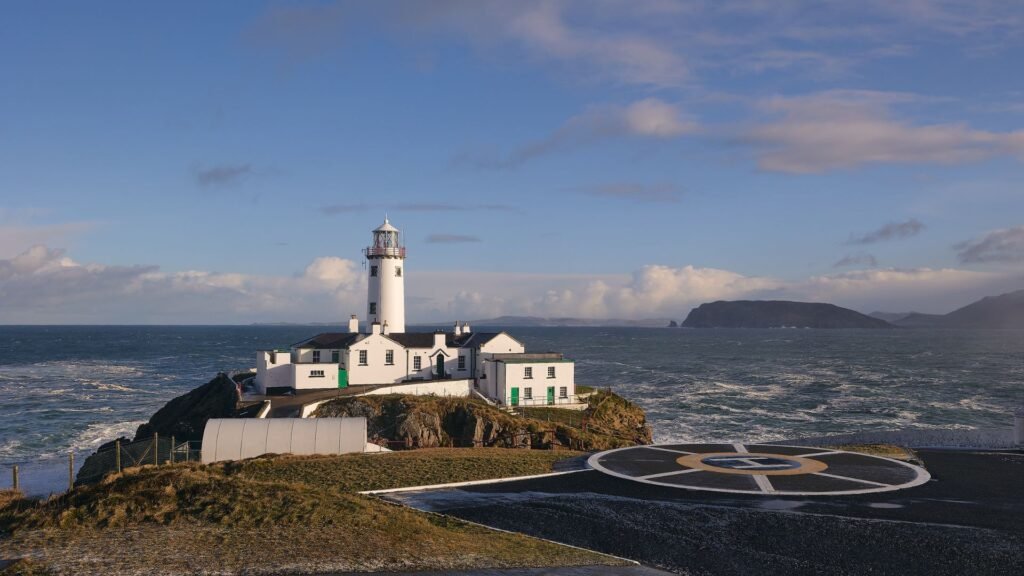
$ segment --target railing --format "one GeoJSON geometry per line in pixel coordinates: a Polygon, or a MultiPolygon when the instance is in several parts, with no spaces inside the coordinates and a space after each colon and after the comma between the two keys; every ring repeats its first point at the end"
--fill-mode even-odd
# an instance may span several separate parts
{"type": "Polygon", "coordinates": [[[368,247],[363,250],[365,256],[370,257],[393,257],[406,258],[406,247],[368,247]]]}

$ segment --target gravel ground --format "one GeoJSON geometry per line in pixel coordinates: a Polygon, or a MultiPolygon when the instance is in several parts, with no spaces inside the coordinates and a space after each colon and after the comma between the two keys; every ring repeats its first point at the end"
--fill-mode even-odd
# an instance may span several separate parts
{"type": "Polygon", "coordinates": [[[919,487],[891,493],[815,498],[722,497],[712,493],[640,485],[591,471],[553,478],[476,487],[455,494],[403,497],[408,504],[427,506],[464,519],[618,555],[681,574],[895,574],[903,575],[1024,574],[1024,453],[923,450],[917,452],[933,476],[933,481],[919,487]]]}

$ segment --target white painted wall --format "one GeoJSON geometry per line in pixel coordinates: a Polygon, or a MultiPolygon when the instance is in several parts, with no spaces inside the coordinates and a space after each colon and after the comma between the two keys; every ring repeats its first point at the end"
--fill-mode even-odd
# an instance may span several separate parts
{"type": "Polygon", "coordinates": [[[293,379],[293,387],[297,390],[338,388],[338,375],[339,365],[328,363],[302,363],[292,365],[294,374],[293,379]],[[312,375],[318,371],[323,373],[322,377],[312,375]]]}
{"type": "Polygon", "coordinates": [[[539,361],[535,363],[509,363],[488,361],[488,369],[496,372],[496,391],[491,397],[501,401],[504,405],[511,405],[511,388],[519,387],[519,406],[541,405],[547,405],[547,387],[555,387],[555,405],[575,403],[574,362],[559,362],[555,363],[539,361]],[[525,377],[525,367],[532,367],[533,377],[529,379],[525,377]],[[555,378],[547,378],[548,367],[555,367],[555,378]],[[567,397],[563,398],[560,395],[560,387],[566,387],[567,397]],[[532,390],[532,399],[526,399],[526,389],[532,390]]]}
{"type": "Polygon", "coordinates": [[[293,383],[293,372],[290,352],[257,351],[255,386],[257,394],[266,394],[267,388],[284,387],[291,387],[293,383]]]}
{"type": "Polygon", "coordinates": [[[406,378],[407,371],[405,350],[401,345],[381,334],[372,334],[350,346],[348,358],[348,376],[350,385],[362,385],[398,382],[406,378]],[[386,364],[386,350],[394,350],[394,361],[392,365],[386,364]],[[359,351],[367,351],[367,362],[365,366],[359,364],[359,351]]]}
{"type": "Polygon", "coordinates": [[[388,331],[398,333],[405,332],[404,289],[404,281],[406,272],[404,258],[392,257],[368,257],[368,267],[377,266],[377,276],[369,276],[368,281],[367,312],[367,325],[374,322],[387,323],[388,331]],[[370,305],[374,301],[377,305],[376,314],[369,314],[370,305]],[[401,276],[397,273],[401,268],[401,276]]]}
{"type": "Polygon", "coordinates": [[[463,397],[468,397],[472,388],[472,380],[466,379],[459,380],[436,380],[394,385],[375,389],[361,395],[377,395],[400,394],[448,396],[463,397]]]}

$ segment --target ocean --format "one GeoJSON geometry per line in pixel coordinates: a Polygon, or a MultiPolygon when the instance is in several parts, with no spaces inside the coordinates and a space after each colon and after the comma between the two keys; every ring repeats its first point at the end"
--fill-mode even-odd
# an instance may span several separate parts
{"type": "MultiPolygon", "coordinates": [[[[1024,404],[1024,331],[950,330],[708,330],[640,328],[512,328],[507,331],[525,343],[528,351],[559,351],[576,360],[576,383],[610,388],[645,408],[657,442],[729,440],[765,441],[804,436],[896,429],[960,429],[1010,427],[1014,409],[1024,404]]],[[[78,462],[102,443],[121,435],[129,435],[167,401],[209,380],[218,372],[253,368],[257,349],[287,346],[327,328],[291,326],[0,326],[0,487],[9,485],[8,467],[18,462],[26,472],[63,467],[69,451],[76,453],[78,462]]]]}

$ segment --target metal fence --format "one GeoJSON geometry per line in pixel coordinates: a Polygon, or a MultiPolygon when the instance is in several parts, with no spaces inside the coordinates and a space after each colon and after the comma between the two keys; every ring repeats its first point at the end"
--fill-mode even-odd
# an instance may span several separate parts
{"type": "Polygon", "coordinates": [[[189,441],[179,442],[173,437],[155,436],[135,442],[116,442],[91,455],[70,453],[66,458],[53,458],[7,464],[3,468],[9,468],[9,472],[0,484],[0,488],[12,488],[34,496],[58,494],[71,489],[76,485],[95,483],[108,474],[143,465],[161,465],[174,462],[197,461],[201,460],[201,442],[189,441]]]}

